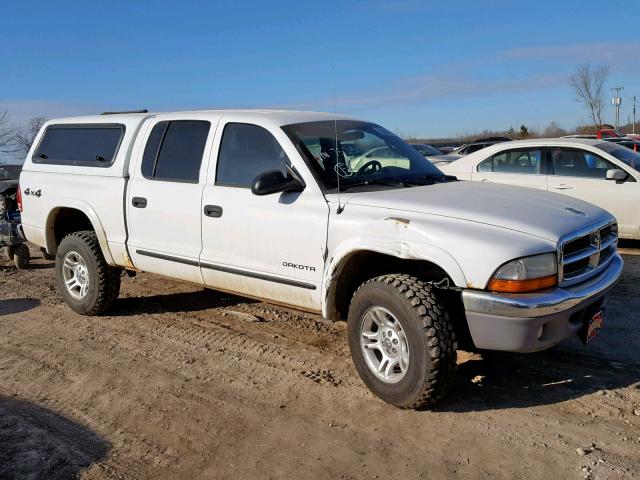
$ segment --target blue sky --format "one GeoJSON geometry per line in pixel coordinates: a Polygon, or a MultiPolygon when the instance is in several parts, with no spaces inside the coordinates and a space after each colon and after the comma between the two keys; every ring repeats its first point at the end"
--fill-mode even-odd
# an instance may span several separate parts
{"type": "MultiPolygon", "coordinates": [[[[640,15],[635,1],[535,1],[531,2],[481,1],[276,1],[113,1],[105,2],[0,0],[0,108],[8,108],[16,122],[37,115],[55,116],[96,113],[105,110],[145,108],[160,110],[248,107],[271,107],[334,111],[372,120],[407,135],[435,137],[515,126],[543,127],[554,119],[567,128],[588,120],[586,112],[574,99],[566,78],[579,63],[608,64],[611,70],[607,94],[614,84],[624,85],[622,119],[630,115],[631,95],[640,95],[640,15]]],[[[613,122],[613,108],[607,104],[607,119],[613,122]]]]}

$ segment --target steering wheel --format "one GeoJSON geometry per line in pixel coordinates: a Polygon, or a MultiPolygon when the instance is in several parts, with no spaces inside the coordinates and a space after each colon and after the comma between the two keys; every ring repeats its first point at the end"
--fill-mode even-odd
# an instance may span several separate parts
{"type": "Polygon", "coordinates": [[[372,170],[371,171],[370,173],[374,173],[382,169],[382,164],[377,160],[371,160],[367,162],[357,170],[356,174],[358,175],[360,174],[369,173],[368,170],[372,170]]]}

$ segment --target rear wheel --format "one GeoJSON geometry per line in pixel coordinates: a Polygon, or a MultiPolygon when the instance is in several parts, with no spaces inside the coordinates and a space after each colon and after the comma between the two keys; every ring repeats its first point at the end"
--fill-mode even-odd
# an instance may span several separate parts
{"type": "Polygon", "coordinates": [[[65,237],[59,245],[56,256],[56,276],[59,290],[67,304],[78,313],[86,315],[99,315],[109,308],[118,296],[120,287],[120,270],[112,267],[107,264],[102,254],[95,232],[91,231],[81,231],[72,233],[65,237]]]}
{"type": "Polygon", "coordinates": [[[28,268],[30,261],[30,252],[28,247],[24,244],[20,244],[15,246],[14,246],[12,250],[14,263],[16,267],[21,270],[28,268]]]}
{"type": "Polygon", "coordinates": [[[371,391],[385,401],[401,408],[418,408],[434,403],[446,393],[455,375],[457,347],[453,324],[441,302],[430,285],[414,277],[403,274],[393,274],[375,278],[363,284],[355,293],[349,310],[348,325],[349,344],[354,363],[362,379],[371,391]]]}

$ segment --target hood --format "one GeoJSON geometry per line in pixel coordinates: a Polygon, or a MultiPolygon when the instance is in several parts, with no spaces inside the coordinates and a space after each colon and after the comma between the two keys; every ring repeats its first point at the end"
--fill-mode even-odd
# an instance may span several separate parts
{"type": "Polygon", "coordinates": [[[610,213],[592,204],[563,195],[533,189],[490,183],[458,181],[418,187],[348,194],[343,192],[341,200],[346,209],[354,205],[440,216],[495,226],[537,236],[555,242],[562,236],[597,223],[615,219],[610,213]]]}

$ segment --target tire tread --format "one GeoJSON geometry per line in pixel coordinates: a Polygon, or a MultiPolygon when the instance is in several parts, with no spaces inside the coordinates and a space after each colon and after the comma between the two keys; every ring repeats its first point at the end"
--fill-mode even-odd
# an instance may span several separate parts
{"type": "Polygon", "coordinates": [[[438,401],[447,393],[455,377],[457,344],[453,325],[446,310],[436,295],[435,290],[429,283],[407,274],[388,274],[373,278],[363,283],[354,293],[354,297],[365,286],[375,283],[385,284],[396,290],[406,301],[420,323],[424,338],[425,346],[430,359],[431,369],[424,377],[418,393],[409,403],[395,406],[404,409],[417,409],[425,407],[438,401]]]}

